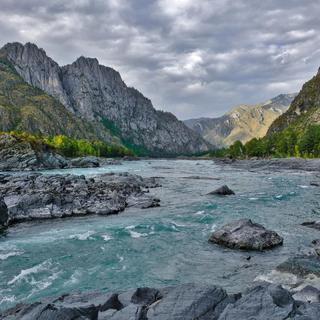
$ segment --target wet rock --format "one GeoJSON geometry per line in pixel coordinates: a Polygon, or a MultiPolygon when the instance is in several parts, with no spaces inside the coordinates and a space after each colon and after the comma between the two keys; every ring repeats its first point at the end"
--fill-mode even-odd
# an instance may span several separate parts
{"type": "Polygon", "coordinates": [[[225,225],[221,228],[212,234],[209,240],[211,242],[231,248],[235,249],[252,250],[259,250],[270,249],[283,243],[283,238],[273,231],[265,229],[262,225],[253,222],[249,219],[241,219],[225,225]]]}
{"type": "Polygon", "coordinates": [[[312,244],[314,248],[316,255],[320,256],[320,239],[316,239],[312,241],[312,244]]]}
{"type": "Polygon", "coordinates": [[[234,191],[233,191],[226,185],[225,185],[207,194],[210,195],[219,195],[223,196],[228,195],[233,195],[235,194],[234,191]]]}
{"type": "Polygon", "coordinates": [[[272,319],[274,320],[291,319],[291,315],[294,313],[295,307],[295,302],[288,291],[279,286],[270,284],[263,284],[251,289],[242,296],[243,297],[233,304],[229,304],[222,313],[219,318],[219,320],[249,320],[247,319],[262,320],[272,319]]]}
{"type": "Polygon", "coordinates": [[[8,221],[9,216],[8,215],[8,209],[6,203],[5,203],[3,198],[0,197],[0,228],[6,226],[8,221]]]}
{"type": "Polygon", "coordinates": [[[82,157],[78,158],[70,159],[70,163],[69,166],[72,167],[83,168],[87,168],[100,167],[100,162],[99,158],[91,156],[86,156],[88,157],[82,157]]]}
{"type": "Polygon", "coordinates": [[[205,285],[187,284],[159,289],[147,288],[140,288],[122,293],[102,293],[96,292],[69,294],[55,298],[48,298],[32,304],[21,304],[0,314],[1,320],[83,320],[204,320],[246,320],[250,319],[261,320],[291,319],[302,320],[319,320],[320,304],[316,302],[308,303],[294,300],[291,294],[280,286],[264,283],[249,290],[243,294],[228,295],[224,289],[211,285],[205,285]]]}
{"type": "Polygon", "coordinates": [[[301,224],[304,226],[309,227],[315,229],[320,230],[320,221],[313,221],[309,222],[305,222],[301,224]]]}
{"type": "Polygon", "coordinates": [[[0,193],[4,196],[8,207],[9,223],[15,223],[23,221],[39,219],[59,218],[92,214],[108,215],[118,213],[122,211],[134,202],[135,206],[140,207],[147,207],[159,206],[159,201],[147,193],[149,188],[158,186],[157,180],[149,178],[145,179],[139,176],[125,173],[121,174],[105,174],[90,178],[70,174],[64,175],[44,175],[37,173],[27,173],[29,174],[14,175],[4,174],[0,176],[0,193]]]}
{"type": "Polygon", "coordinates": [[[302,256],[297,256],[288,258],[287,260],[276,267],[276,270],[293,274],[300,277],[304,277],[310,274],[313,274],[319,277],[320,277],[320,257],[315,255],[300,255],[302,256]]]}
{"type": "Polygon", "coordinates": [[[305,302],[309,303],[316,302],[320,303],[320,290],[312,286],[308,285],[301,290],[297,292],[293,295],[293,298],[296,300],[305,302]]]}
{"type": "Polygon", "coordinates": [[[163,298],[149,307],[147,314],[147,320],[159,320],[172,319],[179,320],[208,319],[212,319],[215,308],[226,299],[228,298],[226,291],[219,287],[213,286],[202,286],[191,284],[187,284],[169,289],[168,292],[163,294],[163,298]]]}

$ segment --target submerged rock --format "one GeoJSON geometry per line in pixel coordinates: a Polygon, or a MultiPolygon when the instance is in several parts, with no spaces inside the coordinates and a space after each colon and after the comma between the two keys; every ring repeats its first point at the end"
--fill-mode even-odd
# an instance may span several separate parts
{"type": "Polygon", "coordinates": [[[320,257],[316,255],[301,255],[299,256],[291,257],[287,259],[287,260],[276,267],[276,270],[293,274],[299,277],[304,277],[310,274],[313,274],[319,277],[320,277],[320,257]]]}
{"type": "Polygon", "coordinates": [[[233,190],[232,190],[226,185],[225,185],[207,194],[210,195],[223,195],[221,196],[229,195],[233,195],[235,194],[233,190]]]}
{"type": "Polygon", "coordinates": [[[225,225],[220,229],[214,232],[211,236],[209,240],[211,242],[231,248],[235,249],[252,250],[259,250],[270,249],[276,246],[283,244],[283,238],[273,231],[265,229],[266,228],[261,225],[253,222],[249,219],[241,219],[225,225]]]}
{"type": "Polygon", "coordinates": [[[155,178],[143,178],[139,176],[126,173],[120,174],[105,174],[90,178],[70,174],[64,175],[45,175],[38,173],[27,173],[29,174],[14,175],[4,174],[0,176],[0,193],[4,195],[4,199],[8,207],[9,222],[10,224],[28,220],[41,219],[58,218],[91,214],[109,215],[119,213],[129,206],[133,206],[141,208],[159,206],[159,200],[147,194],[149,188],[160,186],[155,178]]]}
{"type": "Polygon", "coordinates": [[[319,230],[320,230],[320,221],[313,221],[309,222],[306,222],[302,223],[302,226],[304,226],[319,230]]]}
{"type": "Polygon", "coordinates": [[[8,213],[8,209],[6,204],[3,199],[3,198],[0,197],[0,228],[6,226],[8,221],[9,216],[8,213]]]}

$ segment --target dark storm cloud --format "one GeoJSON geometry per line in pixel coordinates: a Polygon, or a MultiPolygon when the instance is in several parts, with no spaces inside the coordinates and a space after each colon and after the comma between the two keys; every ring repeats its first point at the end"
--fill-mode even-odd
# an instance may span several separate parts
{"type": "Polygon", "coordinates": [[[101,63],[111,66],[120,71],[127,84],[137,88],[153,100],[155,106],[160,109],[170,110],[181,118],[219,115],[236,104],[261,102],[280,93],[293,92],[299,90],[303,83],[315,73],[320,63],[320,26],[318,19],[320,12],[320,2],[312,0],[261,1],[255,0],[152,0],[65,0],[1,0],[0,23],[1,45],[9,41],[34,42],[61,64],[71,63],[80,55],[97,57],[101,63]]]}

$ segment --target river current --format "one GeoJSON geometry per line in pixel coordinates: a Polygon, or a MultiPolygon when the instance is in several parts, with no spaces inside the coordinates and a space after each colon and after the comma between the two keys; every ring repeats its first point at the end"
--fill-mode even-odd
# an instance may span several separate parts
{"type": "Polygon", "coordinates": [[[256,172],[217,165],[212,161],[168,160],[145,160],[127,162],[102,168],[86,169],[54,170],[45,173],[96,175],[105,172],[129,172],[147,177],[154,176],[161,177],[162,187],[150,190],[152,194],[161,199],[161,207],[141,210],[130,208],[118,215],[103,217],[94,215],[80,218],[63,219],[19,224],[10,228],[0,236],[0,309],[8,308],[19,302],[31,302],[47,296],[53,296],[74,291],[101,290],[112,291],[144,286],[158,287],[191,282],[216,284],[224,287],[230,292],[241,291],[252,283],[257,276],[269,273],[273,268],[288,257],[308,249],[312,240],[320,237],[320,232],[299,225],[304,221],[320,219],[320,188],[310,185],[310,181],[320,181],[314,173],[287,171],[270,171],[256,172]],[[277,232],[284,237],[284,246],[261,253],[244,252],[223,248],[207,242],[211,232],[228,221],[245,217],[252,219],[277,232]],[[205,194],[226,183],[237,195],[228,197],[218,197],[205,194]],[[197,175],[204,179],[191,179],[197,175]]]}

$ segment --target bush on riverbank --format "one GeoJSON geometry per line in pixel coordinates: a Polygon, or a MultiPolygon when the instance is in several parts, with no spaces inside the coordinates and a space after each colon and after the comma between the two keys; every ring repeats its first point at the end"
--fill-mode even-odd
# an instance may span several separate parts
{"type": "Polygon", "coordinates": [[[217,150],[210,153],[212,157],[248,158],[255,157],[293,157],[316,158],[320,157],[320,125],[310,125],[306,130],[300,133],[290,128],[278,133],[259,139],[255,138],[249,141],[245,144],[239,141],[237,141],[228,148],[217,150]]]}
{"type": "Polygon", "coordinates": [[[101,141],[92,141],[84,139],[73,139],[63,135],[59,135],[51,137],[44,137],[40,135],[34,135],[24,132],[10,132],[11,135],[21,140],[29,142],[36,149],[42,150],[44,148],[52,149],[64,156],[67,157],[94,156],[101,157],[113,157],[134,156],[133,152],[126,148],[118,145],[114,145],[105,143],[101,141]]]}

